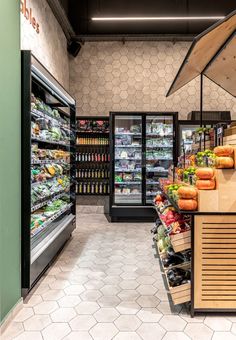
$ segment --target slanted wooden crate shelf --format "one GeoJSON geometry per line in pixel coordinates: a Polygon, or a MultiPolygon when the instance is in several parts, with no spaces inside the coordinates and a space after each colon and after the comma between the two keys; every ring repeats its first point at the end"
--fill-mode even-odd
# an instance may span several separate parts
{"type": "Polygon", "coordinates": [[[172,299],[174,305],[185,303],[191,301],[191,283],[187,283],[176,287],[170,287],[169,290],[170,295],[172,299]]]}
{"type": "Polygon", "coordinates": [[[186,250],[191,248],[191,231],[189,230],[178,234],[172,235],[170,235],[171,243],[173,248],[175,252],[178,252],[186,250]]]}

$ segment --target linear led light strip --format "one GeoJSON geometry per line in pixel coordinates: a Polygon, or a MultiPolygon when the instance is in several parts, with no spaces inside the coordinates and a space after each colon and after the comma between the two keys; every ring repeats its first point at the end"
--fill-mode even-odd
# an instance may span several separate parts
{"type": "Polygon", "coordinates": [[[189,17],[183,16],[181,17],[91,17],[92,21],[180,21],[199,20],[217,20],[222,19],[225,17],[223,16],[195,16],[189,17]]]}

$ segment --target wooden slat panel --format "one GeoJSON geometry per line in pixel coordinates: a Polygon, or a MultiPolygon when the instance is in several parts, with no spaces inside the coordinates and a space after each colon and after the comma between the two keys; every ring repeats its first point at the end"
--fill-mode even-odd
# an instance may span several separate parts
{"type": "Polygon", "coordinates": [[[191,298],[190,291],[187,295],[177,298],[172,299],[174,305],[185,303],[191,301],[191,298]]]}
{"type": "Polygon", "coordinates": [[[195,308],[236,308],[236,234],[236,216],[210,216],[195,216],[195,239],[194,270],[194,286],[195,290],[194,295],[194,302],[195,308]]]}

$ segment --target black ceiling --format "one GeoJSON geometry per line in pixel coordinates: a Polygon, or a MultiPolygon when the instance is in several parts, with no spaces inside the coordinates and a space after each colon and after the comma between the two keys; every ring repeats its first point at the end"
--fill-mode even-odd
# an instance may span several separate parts
{"type": "Polygon", "coordinates": [[[110,16],[201,16],[224,16],[236,9],[236,0],[86,0],[60,0],[67,14],[75,33],[79,36],[110,35],[157,34],[172,34],[176,35],[197,34],[201,32],[215,22],[213,21],[198,21],[178,22],[174,21],[168,22],[159,22],[155,21],[147,22],[95,22],[90,19],[95,16],[103,17],[110,16]]]}

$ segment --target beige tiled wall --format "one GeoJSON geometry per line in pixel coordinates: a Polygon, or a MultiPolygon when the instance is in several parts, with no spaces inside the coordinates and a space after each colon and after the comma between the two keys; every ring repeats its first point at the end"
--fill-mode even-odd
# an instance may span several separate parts
{"type": "Polygon", "coordinates": [[[40,31],[39,35],[21,13],[21,49],[30,49],[35,56],[53,75],[66,89],[69,89],[69,63],[67,51],[67,42],[64,34],[59,24],[53,14],[46,0],[27,0],[27,8],[32,8],[32,14],[36,19],[40,26],[40,31]]]}
{"type": "MultiPolygon", "coordinates": [[[[107,115],[111,110],[118,111],[144,111],[148,110],[153,111],[179,111],[181,119],[185,119],[188,112],[195,110],[199,110],[199,79],[196,79],[173,95],[167,98],[165,96],[183,60],[190,45],[188,42],[178,42],[174,44],[171,42],[128,42],[124,44],[120,42],[92,42],[90,43],[85,43],[77,57],[70,62],[70,90],[72,95],[76,97],[77,103],[77,115],[107,115]]],[[[229,110],[233,112],[236,119],[236,100],[230,95],[207,79],[204,79],[204,110],[229,110]]]]}

